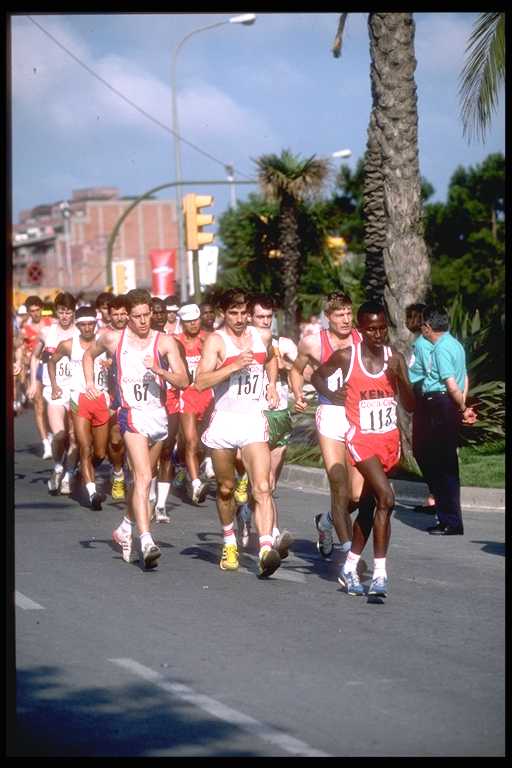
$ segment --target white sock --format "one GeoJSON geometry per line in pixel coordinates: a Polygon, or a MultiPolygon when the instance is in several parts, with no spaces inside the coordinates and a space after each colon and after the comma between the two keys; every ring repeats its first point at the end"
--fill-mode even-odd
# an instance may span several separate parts
{"type": "Polygon", "coordinates": [[[234,531],[234,523],[226,526],[222,526],[223,530],[223,537],[225,545],[232,544],[236,544],[236,537],[234,531]]]}
{"type": "Polygon", "coordinates": [[[44,447],[46,448],[50,448],[51,450],[51,441],[48,436],[45,438],[44,438],[42,442],[44,447]]]}
{"type": "Polygon", "coordinates": [[[70,471],[68,470],[64,473],[63,477],[63,481],[65,480],[69,482],[70,480],[70,471]]]}
{"type": "Polygon", "coordinates": [[[354,552],[350,551],[349,552],[346,559],[343,568],[346,573],[350,572],[352,573],[356,571],[358,562],[359,562],[361,556],[353,553],[354,552]]]}
{"type": "Polygon", "coordinates": [[[170,491],[171,483],[169,482],[158,481],[157,486],[157,501],[156,506],[161,509],[165,508],[167,499],[170,491]]]}
{"type": "Polygon", "coordinates": [[[273,539],[271,535],[264,535],[259,537],[259,556],[261,557],[263,550],[267,549],[272,548],[273,543],[273,539]]]}
{"type": "Polygon", "coordinates": [[[150,484],[149,497],[149,501],[154,501],[156,498],[156,490],[157,478],[153,477],[150,484]]]}
{"type": "Polygon", "coordinates": [[[119,531],[126,534],[132,534],[133,530],[134,524],[128,517],[124,516],[122,521],[119,527],[118,528],[119,531]]]}
{"type": "Polygon", "coordinates": [[[146,532],[141,534],[140,535],[140,541],[141,549],[144,549],[147,544],[154,545],[154,541],[150,532],[146,532]]]}
{"type": "Polygon", "coordinates": [[[49,440],[50,446],[53,441],[54,435],[52,432],[49,432],[47,436],[47,437],[48,442],[49,440]]]}
{"type": "Polygon", "coordinates": [[[374,558],[373,578],[382,577],[387,577],[386,566],[386,557],[382,558],[374,558]]]}
{"type": "Polygon", "coordinates": [[[350,552],[352,542],[351,541],[347,541],[341,545],[342,552],[346,553],[350,552]]]}
{"type": "Polygon", "coordinates": [[[96,493],[96,483],[94,482],[90,482],[85,484],[85,486],[90,498],[96,493]]]}
{"type": "Polygon", "coordinates": [[[60,463],[55,463],[54,467],[54,471],[57,473],[62,473],[64,470],[64,468],[62,464],[60,463]]]}
{"type": "Polygon", "coordinates": [[[201,486],[202,484],[201,480],[199,478],[195,478],[195,479],[191,481],[191,484],[194,489],[201,486]]]}
{"type": "Polygon", "coordinates": [[[113,472],[112,474],[115,479],[124,479],[124,473],[122,468],[119,470],[115,470],[113,467],[113,472]]]}
{"type": "Polygon", "coordinates": [[[280,530],[276,527],[275,526],[272,530],[272,536],[275,543],[276,539],[280,536],[280,530]]]}

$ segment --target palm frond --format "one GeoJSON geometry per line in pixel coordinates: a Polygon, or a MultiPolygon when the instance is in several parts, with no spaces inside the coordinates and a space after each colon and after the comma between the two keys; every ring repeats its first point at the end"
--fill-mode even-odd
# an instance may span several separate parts
{"type": "Polygon", "coordinates": [[[336,35],[333,45],[332,49],[332,53],[335,58],[339,58],[341,54],[343,39],[343,34],[347,16],[348,16],[348,13],[342,13],[341,12],[336,35]]]}
{"type": "Polygon", "coordinates": [[[304,159],[291,153],[291,150],[283,150],[280,156],[273,154],[263,155],[255,160],[258,171],[258,176],[263,193],[271,199],[279,199],[286,195],[297,201],[303,200],[306,196],[313,196],[320,191],[331,172],[331,165],[329,160],[317,157],[313,155],[304,159]]]}
{"type": "Polygon", "coordinates": [[[470,142],[475,135],[484,140],[493,113],[497,108],[500,86],[504,83],[505,71],[505,13],[489,12],[491,13],[481,13],[475,25],[466,50],[467,59],[460,78],[459,94],[461,105],[461,116],[464,134],[470,142]]]}

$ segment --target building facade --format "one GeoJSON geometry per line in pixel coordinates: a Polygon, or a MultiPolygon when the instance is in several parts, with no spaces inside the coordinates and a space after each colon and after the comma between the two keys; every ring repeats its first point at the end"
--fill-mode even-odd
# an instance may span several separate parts
{"type": "MultiPolygon", "coordinates": [[[[13,232],[13,288],[15,293],[36,293],[48,295],[64,290],[83,295],[98,293],[108,288],[107,265],[107,244],[111,233],[122,214],[133,202],[134,198],[120,198],[118,188],[100,187],[74,190],[71,200],[44,205],[22,212],[13,232]]],[[[176,248],[178,239],[175,202],[170,200],[142,200],[126,218],[119,231],[113,249],[113,267],[116,261],[133,260],[137,287],[151,288],[151,268],[149,253],[152,249],[176,248]]]]}

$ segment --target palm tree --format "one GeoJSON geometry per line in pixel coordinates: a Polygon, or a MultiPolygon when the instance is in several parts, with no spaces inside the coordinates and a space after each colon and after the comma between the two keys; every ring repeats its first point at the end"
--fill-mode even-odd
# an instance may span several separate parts
{"type": "MultiPolygon", "coordinates": [[[[364,281],[367,297],[381,300],[387,308],[391,342],[401,352],[407,352],[411,337],[405,323],[405,309],[407,304],[424,300],[430,284],[430,263],[423,233],[423,220],[421,180],[418,155],[418,120],[416,87],[414,75],[416,64],[414,49],[415,26],[412,13],[370,13],[367,20],[370,40],[372,109],[369,123],[365,165],[363,204],[365,231],[366,264],[364,281]]],[[[402,433],[402,446],[405,459],[412,463],[410,416],[400,407],[399,420],[402,433]]],[[[346,14],[342,13],[333,50],[335,57],[340,55],[346,14]]]]}
{"type": "Polygon", "coordinates": [[[469,143],[475,134],[484,140],[491,120],[492,112],[497,108],[498,96],[505,77],[505,13],[490,12],[480,14],[476,21],[466,49],[466,62],[460,77],[459,95],[461,102],[461,117],[463,125],[463,132],[469,143]]]}
{"type": "Polygon", "coordinates": [[[315,196],[320,192],[330,173],[331,169],[329,161],[314,156],[304,159],[292,154],[289,150],[283,150],[280,156],[273,154],[264,155],[256,160],[259,183],[265,196],[270,200],[276,200],[279,208],[278,239],[280,255],[282,262],[282,276],[284,292],[284,334],[295,339],[297,335],[297,298],[300,266],[302,254],[298,222],[300,205],[304,201],[315,196]]]}
{"type": "MultiPolygon", "coordinates": [[[[369,123],[365,165],[364,200],[366,267],[364,280],[367,297],[382,300],[388,309],[391,341],[403,353],[410,344],[410,335],[405,324],[405,307],[409,304],[424,299],[430,283],[430,265],[423,233],[421,185],[418,155],[418,122],[415,71],[414,36],[415,28],[412,13],[369,13],[368,25],[370,41],[372,109],[369,123]]],[[[346,13],[342,14],[340,20],[333,52],[336,57],[340,55],[346,13]]]]}

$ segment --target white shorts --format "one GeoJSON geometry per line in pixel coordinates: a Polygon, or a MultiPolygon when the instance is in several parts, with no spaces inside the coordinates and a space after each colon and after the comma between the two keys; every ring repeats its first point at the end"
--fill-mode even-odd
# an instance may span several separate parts
{"type": "Polygon", "coordinates": [[[117,411],[117,418],[120,430],[123,437],[126,432],[142,434],[152,443],[160,442],[166,439],[168,434],[168,423],[167,412],[164,407],[158,408],[148,408],[144,410],[133,408],[120,407],[117,411]]]}
{"type": "Polygon", "coordinates": [[[261,442],[268,442],[269,436],[269,431],[267,419],[262,411],[250,412],[244,414],[226,411],[218,411],[214,410],[207,428],[202,436],[202,442],[208,447],[214,449],[234,449],[243,447],[250,444],[261,442]]]}
{"type": "Polygon", "coordinates": [[[70,389],[60,387],[63,393],[61,397],[57,399],[52,399],[51,392],[52,394],[52,387],[49,385],[43,387],[43,397],[49,405],[63,406],[68,410],[70,406],[70,389]]]}
{"type": "Polygon", "coordinates": [[[345,442],[345,436],[350,426],[346,416],[345,407],[331,404],[320,404],[317,408],[315,417],[317,430],[320,435],[339,441],[345,442]]]}

